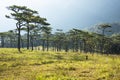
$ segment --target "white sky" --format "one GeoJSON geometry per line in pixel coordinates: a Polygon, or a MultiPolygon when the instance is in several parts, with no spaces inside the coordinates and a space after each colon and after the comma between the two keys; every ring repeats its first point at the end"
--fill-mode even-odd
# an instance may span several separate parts
{"type": "Polygon", "coordinates": [[[66,31],[67,30],[76,27],[74,28],[79,28],[81,29],[92,26],[93,25],[102,22],[109,22],[120,21],[120,0],[0,0],[0,32],[5,31],[7,31],[11,29],[15,29],[15,22],[14,20],[10,20],[6,18],[5,19],[5,14],[9,14],[10,11],[6,9],[7,6],[16,5],[23,6],[27,6],[27,7],[38,11],[41,17],[43,17],[47,18],[48,22],[50,23],[52,28],[57,29],[62,29],[66,31]]]}

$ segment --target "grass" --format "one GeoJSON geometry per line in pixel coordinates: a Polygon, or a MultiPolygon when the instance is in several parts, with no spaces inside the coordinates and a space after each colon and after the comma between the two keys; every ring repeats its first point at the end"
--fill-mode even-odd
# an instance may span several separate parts
{"type": "Polygon", "coordinates": [[[63,52],[49,52],[33,51],[23,50],[23,52],[22,53],[18,53],[17,49],[11,49],[1,48],[0,51],[0,80],[120,80],[120,56],[118,55],[106,55],[83,53],[79,53],[67,52],[69,53],[63,52]],[[88,56],[88,60],[86,60],[86,56],[88,56]]]}

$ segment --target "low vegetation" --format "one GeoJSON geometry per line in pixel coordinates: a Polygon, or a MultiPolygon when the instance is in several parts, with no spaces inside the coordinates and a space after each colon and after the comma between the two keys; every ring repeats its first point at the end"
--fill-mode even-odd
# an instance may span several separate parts
{"type": "Polygon", "coordinates": [[[95,54],[86,53],[82,53],[76,52],[78,53],[72,52],[55,52],[51,51],[47,52],[37,51],[31,51],[23,49],[22,48],[22,53],[19,53],[18,50],[13,48],[9,49],[4,48],[0,48],[0,80],[119,80],[120,78],[120,56],[118,55],[104,55],[93,53],[95,54]]]}

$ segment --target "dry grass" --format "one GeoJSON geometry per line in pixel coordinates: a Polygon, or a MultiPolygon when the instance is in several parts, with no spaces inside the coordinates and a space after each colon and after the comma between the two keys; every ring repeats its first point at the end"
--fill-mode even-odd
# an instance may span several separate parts
{"type": "Polygon", "coordinates": [[[79,53],[67,52],[69,53],[61,52],[51,52],[31,51],[23,50],[23,52],[21,54],[16,51],[18,50],[14,49],[0,49],[0,80],[119,80],[120,78],[120,56],[118,55],[109,55],[91,54],[79,53]],[[88,60],[86,60],[86,55],[88,56],[88,60]]]}

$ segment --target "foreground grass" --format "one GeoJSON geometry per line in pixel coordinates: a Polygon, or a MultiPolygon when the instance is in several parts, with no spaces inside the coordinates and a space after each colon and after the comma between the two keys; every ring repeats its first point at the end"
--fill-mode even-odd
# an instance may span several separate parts
{"type": "Polygon", "coordinates": [[[22,53],[18,53],[16,49],[0,49],[0,80],[120,80],[120,56],[116,55],[104,55],[96,54],[92,55],[92,54],[79,53],[67,52],[69,53],[61,52],[49,52],[31,51],[23,50],[23,52],[22,53]],[[86,60],[86,56],[88,56],[88,60],[86,60]]]}

